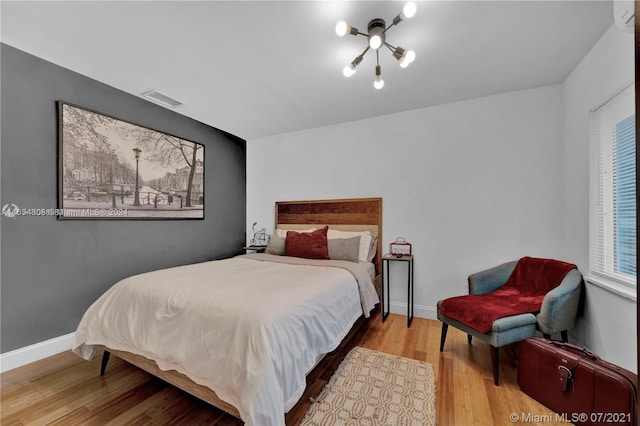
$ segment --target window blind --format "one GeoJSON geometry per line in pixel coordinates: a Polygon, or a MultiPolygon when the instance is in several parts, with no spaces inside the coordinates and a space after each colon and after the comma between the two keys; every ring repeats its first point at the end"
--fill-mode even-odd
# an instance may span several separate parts
{"type": "Polygon", "coordinates": [[[595,219],[592,223],[591,240],[591,272],[598,275],[632,286],[636,285],[637,268],[636,253],[636,192],[635,95],[635,88],[632,84],[596,110],[591,114],[592,128],[592,137],[597,145],[597,160],[598,170],[595,213],[595,219]]]}

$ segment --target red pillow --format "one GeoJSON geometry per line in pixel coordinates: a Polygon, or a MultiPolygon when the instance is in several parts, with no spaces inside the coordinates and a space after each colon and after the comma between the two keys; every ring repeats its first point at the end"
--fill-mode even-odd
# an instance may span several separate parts
{"type": "Polygon", "coordinates": [[[285,247],[285,255],[290,256],[314,259],[330,259],[328,251],[327,234],[328,226],[323,227],[325,228],[310,232],[302,232],[288,231],[286,236],[285,247]]]}

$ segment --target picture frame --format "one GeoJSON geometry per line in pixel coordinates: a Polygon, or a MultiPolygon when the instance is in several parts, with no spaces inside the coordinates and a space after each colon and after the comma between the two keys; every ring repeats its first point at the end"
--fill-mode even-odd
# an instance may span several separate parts
{"type": "Polygon", "coordinates": [[[73,219],[196,220],[204,219],[204,192],[205,174],[204,145],[62,101],[58,101],[58,219],[73,219]]]}

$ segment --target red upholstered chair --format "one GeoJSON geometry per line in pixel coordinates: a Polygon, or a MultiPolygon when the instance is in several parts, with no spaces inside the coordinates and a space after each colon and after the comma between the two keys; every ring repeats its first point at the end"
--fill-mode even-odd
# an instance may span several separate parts
{"type": "Polygon", "coordinates": [[[574,326],[578,310],[582,285],[582,276],[575,265],[551,259],[525,257],[517,261],[508,262],[490,269],[468,276],[469,294],[439,301],[437,305],[437,315],[442,324],[440,351],[444,348],[448,326],[451,325],[467,333],[469,345],[473,336],[490,344],[494,381],[495,385],[499,385],[499,347],[534,336],[537,328],[547,338],[556,333],[561,333],[563,341],[567,341],[567,330],[574,326]]]}

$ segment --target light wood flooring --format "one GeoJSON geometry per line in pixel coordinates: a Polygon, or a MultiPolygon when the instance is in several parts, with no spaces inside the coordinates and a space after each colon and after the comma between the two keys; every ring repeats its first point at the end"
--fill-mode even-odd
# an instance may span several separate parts
{"type": "MultiPolygon", "coordinates": [[[[0,422],[2,426],[25,425],[242,425],[240,421],[218,410],[113,356],[104,377],[99,377],[101,355],[88,362],[81,359],[70,351],[0,374],[0,422]]],[[[520,391],[517,385],[517,347],[511,346],[501,349],[501,385],[497,388],[493,383],[489,348],[487,344],[474,340],[473,345],[468,345],[466,335],[450,326],[443,354],[439,352],[441,322],[416,318],[408,329],[405,316],[391,314],[383,324],[380,317],[377,313],[355,337],[352,344],[379,351],[424,361],[433,364],[436,375],[437,413],[439,425],[511,425],[511,413],[528,416],[526,424],[555,424],[555,414],[520,391]]],[[[327,370],[309,378],[308,392],[287,416],[287,424],[298,424],[310,406],[309,397],[318,394],[338,364],[337,358],[327,370]]]]}

